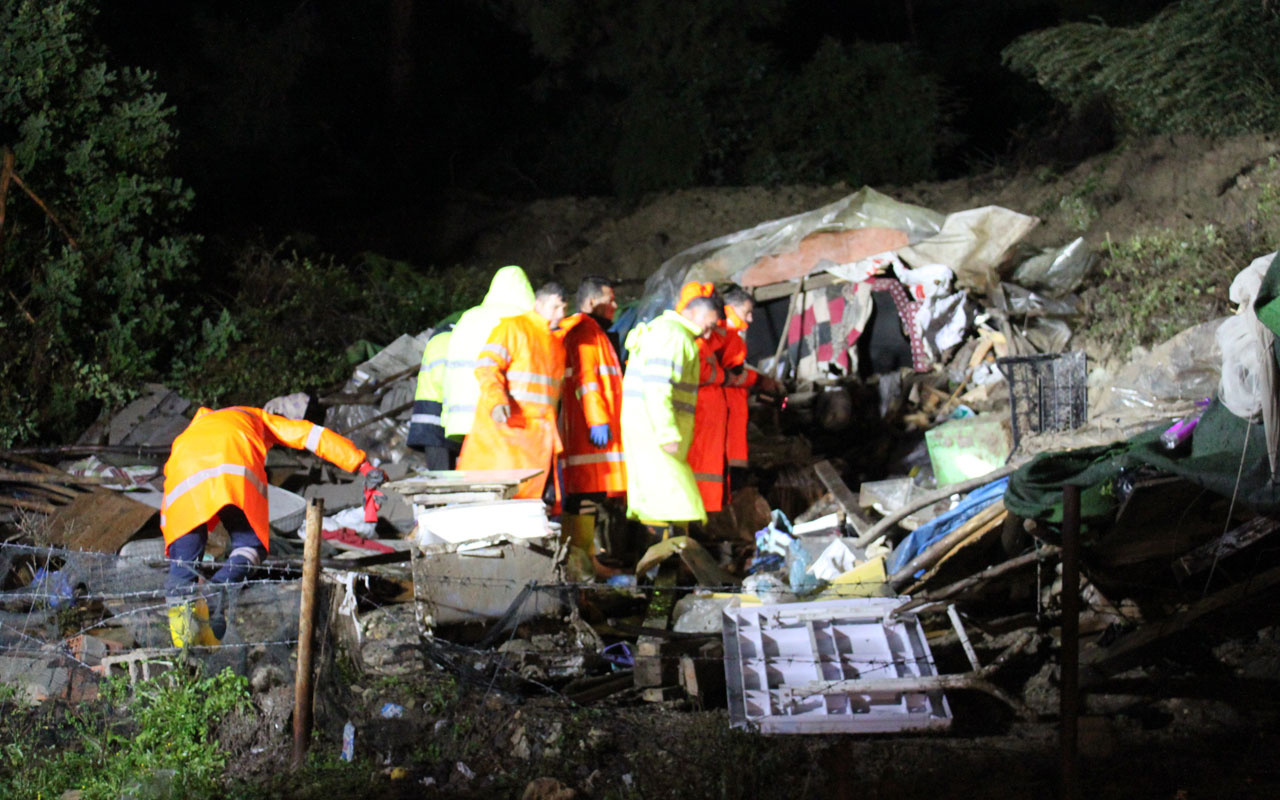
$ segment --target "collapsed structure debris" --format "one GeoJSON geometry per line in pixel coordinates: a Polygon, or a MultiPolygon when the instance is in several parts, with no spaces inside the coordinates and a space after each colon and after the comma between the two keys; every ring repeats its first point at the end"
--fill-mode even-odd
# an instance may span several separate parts
{"type": "MultiPolygon", "coordinates": [[[[1182,636],[1275,595],[1280,575],[1262,545],[1277,527],[1274,355],[1280,268],[1261,258],[1231,288],[1244,314],[1195,326],[1111,375],[1091,376],[1083,351],[1069,351],[1075,291],[1091,260],[1080,240],[1028,257],[1017,245],[1036,220],[998,207],[941,215],[864,190],[831,206],[718,239],[676,256],[655,274],[633,314],[663,307],[683,281],[732,279],[755,291],[762,324],[752,328],[751,360],[792,389],[786,398],[762,398],[752,407],[750,471],[724,510],[689,535],[637,547],[636,523],[601,517],[606,550],[626,567],[603,580],[541,501],[511,499],[534,471],[427,471],[405,444],[415,376],[429,332],[404,336],[357,367],[343,390],[323,396],[327,423],[379,457],[392,477],[378,523],[363,522],[360,490],[306,453],[271,453],[272,558],[236,598],[224,647],[204,655],[253,669],[285,666],[297,641],[296,602],[304,502],[319,497],[330,513],[319,526],[329,613],[320,634],[336,638],[361,674],[398,674],[426,663],[491,690],[555,694],[573,704],[648,702],[726,708],[731,724],[771,733],[941,731],[954,720],[948,693],[973,692],[1024,720],[1058,715],[1064,727],[1079,708],[1076,690],[1101,696],[1120,684],[1128,697],[1156,693],[1154,659],[1182,636]],[[1195,419],[1191,434],[1166,437],[1173,421],[1195,419]],[[1237,351],[1246,345],[1262,356],[1246,362],[1237,351]]],[[[83,696],[86,671],[123,670],[138,678],[180,661],[163,637],[157,467],[191,405],[161,386],[99,426],[55,467],[17,452],[0,454],[0,504],[18,533],[0,552],[0,671],[27,675],[31,697],[83,696]]],[[[209,552],[218,559],[226,546],[214,535],[209,552]]]]}

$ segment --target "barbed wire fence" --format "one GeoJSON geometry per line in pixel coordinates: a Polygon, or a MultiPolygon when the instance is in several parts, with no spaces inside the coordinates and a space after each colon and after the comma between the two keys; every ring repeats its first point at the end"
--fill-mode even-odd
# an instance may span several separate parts
{"type": "MultiPolygon", "coordinates": [[[[22,544],[0,544],[0,670],[0,681],[19,683],[33,671],[63,668],[68,678],[50,686],[69,698],[115,666],[136,676],[129,662],[175,661],[180,657],[171,637],[164,584],[169,562],[154,557],[118,555],[22,544]]],[[[193,646],[180,655],[216,670],[229,666],[245,676],[264,666],[275,666],[292,677],[291,659],[297,645],[300,587],[297,569],[267,561],[247,580],[231,586],[227,634],[219,646],[193,646]]],[[[518,655],[507,656],[498,645],[510,642],[524,617],[514,602],[500,635],[485,647],[425,635],[419,649],[422,658],[491,687],[499,676],[534,690],[562,696],[552,683],[521,670],[518,655]]],[[[476,587],[517,596],[521,593],[552,597],[562,609],[576,608],[576,593],[619,591],[602,583],[578,581],[532,581],[515,578],[471,577],[441,575],[427,579],[441,586],[476,587]]],[[[317,614],[317,637],[323,657],[333,657],[334,616],[348,615],[360,631],[354,585],[367,573],[327,570],[329,612],[317,614]]],[[[652,593],[727,592],[741,587],[679,583],[674,585],[652,585],[620,590],[652,593]]],[[[913,665],[902,659],[859,664],[860,677],[896,676],[913,665]]],[[[831,656],[807,657],[770,652],[767,646],[758,656],[773,664],[832,665],[831,656]]],[[[567,643],[555,655],[600,659],[600,652],[584,652],[580,645],[576,651],[567,643]]],[[[685,653],[684,658],[722,662],[720,657],[685,653]]],[[[206,561],[194,566],[204,570],[218,567],[218,562],[206,561]]]]}

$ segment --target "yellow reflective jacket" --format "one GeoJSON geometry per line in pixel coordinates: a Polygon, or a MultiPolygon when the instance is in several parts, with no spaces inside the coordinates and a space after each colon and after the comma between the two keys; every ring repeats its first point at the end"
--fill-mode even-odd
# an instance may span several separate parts
{"type": "Polygon", "coordinates": [[[480,392],[475,372],[480,351],[501,319],[532,310],[534,301],[534,291],[523,269],[517,266],[506,266],[499,270],[492,279],[489,290],[481,304],[466,311],[457,322],[449,342],[442,417],[446,436],[450,438],[461,439],[470,431],[480,392]]]}
{"type": "Polygon", "coordinates": [[[624,379],[621,422],[623,447],[627,455],[627,481],[628,517],[646,521],[667,522],[706,521],[706,511],[687,458],[693,437],[700,368],[697,340],[699,330],[677,313],[670,310],[649,323],[637,326],[626,338],[630,359],[624,379]],[[674,457],[661,450],[662,444],[679,443],[674,457]]]}
{"type": "Polygon", "coordinates": [[[449,324],[439,328],[429,339],[425,347],[418,376],[407,443],[413,447],[444,446],[443,424],[441,414],[449,344],[452,335],[453,325],[449,324]]]}

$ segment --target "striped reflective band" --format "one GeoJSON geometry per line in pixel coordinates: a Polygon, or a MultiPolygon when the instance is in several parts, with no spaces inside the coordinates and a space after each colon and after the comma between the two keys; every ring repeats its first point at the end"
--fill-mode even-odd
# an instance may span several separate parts
{"type": "Polygon", "coordinates": [[[488,343],[479,350],[481,355],[488,353],[494,354],[504,361],[510,361],[510,353],[504,346],[494,343],[488,343]]]}
{"type": "Polygon", "coordinates": [[[321,436],[325,430],[321,425],[313,424],[305,443],[305,449],[315,454],[320,444],[321,436]]]}
{"type": "Polygon", "coordinates": [[[465,414],[474,415],[476,409],[475,405],[449,405],[445,407],[444,412],[446,415],[465,414]]]}
{"type": "Polygon", "coordinates": [[[649,358],[644,362],[645,368],[656,367],[660,367],[675,371],[676,363],[673,359],[665,358],[649,358]]]}
{"type": "Polygon", "coordinates": [[[642,390],[634,388],[625,388],[624,386],[623,394],[624,399],[627,397],[644,400],[644,394],[642,390]]]}
{"type": "Polygon", "coordinates": [[[748,459],[728,459],[728,465],[732,467],[748,467],[748,459]]]}
{"type": "Polygon", "coordinates": [[[442,420],[439,415],[427,414],[413,414],[410,419],[411,424],[442,425],[442,420]]]}
{"type": "Polygon", "coordinates": [[[555,398],[548,395],[538,393],[519,390],[510,390],[509,394],[511,398],[520,402],[541,404],[550,406],[555,398]]]}
{"type": "Polygon", "coordinates": [[[507,381],[523,381],[531,383],[549,386],[558,386],[560,381],[550,376],[531,372],[512,370],[506,373],[507,381]]]}
{"type": "Polygon", "coordinates": [[[573,466],[586,464],[612,462],[625,462],[626,458],[624,452],[602,452],[589,454],[568,456],[562,459],[562,463],[568,466],[573,466]]]}
{"type": "Polygon", "coordinates": [[[473,369],[479,364],[474,360],[452,360],[447,362],[447,367],[451,369],[473,369]]]}
{"type": "Polygon", "coordinates": [[[446,359],[442,357],[434,360],[424,365],[424,369],[428,371],[447,366],[448,363],[446,359]]]}
{"type": "Polygon", "coordinates": [[[694,404],[677,401],[673,401],[672,406],[677,410],[692,414],[696,412],[696,408],[694,404]]]}
{"type": "Polygon", "coordinates": [[[703,483],[724,483],[724,477],[722,474],[704,473],[694,473],[695,481],[703,483]]]}
{"type": "Polygon", "coordinates": [[[236,475],[242,477],[260,493],[265,500],[267,493],[267,485],[247,467],[240,464],[225,463],[220,465],[202,470],[189,476],[178,484],[164,497],[162,505],[166,508],[171,506],[186,493],[205,481],[223,475],[236,475]]]}
{"type": "Polygon", "coordinates": [[[571,378],[574,374],[574,367],[567,367],[564,369],[563,378],[566,379],[571,378]]]}
{"type": "Polygon", "coordinates": [[[600,384],[596,382],[589,382],[584,384],[575,390],[576,397],[580,399],[584,393],[591,392],[600,392],[601,388],[600,384]]]}
{"type": "Polygon", "coordinates": [[[622,373],[620,367],[612,365],[600,365],[597,372],[601,375],[621,375],[622,373]]]}

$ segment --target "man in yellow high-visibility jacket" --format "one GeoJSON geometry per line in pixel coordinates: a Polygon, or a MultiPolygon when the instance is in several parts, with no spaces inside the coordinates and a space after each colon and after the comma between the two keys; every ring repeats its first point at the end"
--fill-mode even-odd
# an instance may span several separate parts
{"type": "Polygon", "coordinates": [[[687,457],[693,437],[700,368],[697,338],[704,336],[717,324],[719,311],[715,300],[702,296],[688,303],[680,313],[669,309],[651,322],[637,326],[626,338],[631,360],[623,382],[622,433],[627,460],[628,516],[647,525],[654,540],[677,534],[675,528],[692,521],[706,522],[706,512],[687,457]]]}

